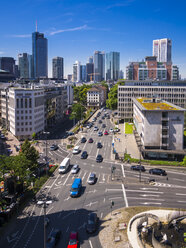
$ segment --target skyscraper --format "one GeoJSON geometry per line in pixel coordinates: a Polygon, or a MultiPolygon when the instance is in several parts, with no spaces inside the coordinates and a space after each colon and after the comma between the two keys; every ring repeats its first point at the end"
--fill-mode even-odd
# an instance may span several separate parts
{"type": "Polygon", "coordinates": [[[44,77],[48,77],[48,41],[44,36],[44,34],[38,32],[34,32],[33,34],[32,32],[32,57],[33,73],[33,77],[35,78],[44,77]]]}
{"type": "Polygon", "coordinates": [[[24,54],[18,54],[18,65],[20,76],[20,78],[29,78],[29,65],[28,54],[26,53],[22,53],[24,54]]]}
{"type": "Polygon", "coordinates": [[[33,73],[32,60],[32,55],[29,55],[28,53],[28,57],[29,69],[29,78],[33,78],[33,73]]]}
{"type": "Polygon", "coordinates": [[[80,80],[83,82],[87,81],[86,80],[86,65],[81,65],[80,68],[80,72],[81,76],[80,74],[80,80]]]}
{"type": "Polygon", "coordinates": [[[157,61],[160,62],[172,63],[171,53],[172,45],[172,41],[170,39],[164,38],[165,39],[153,40],[153,56],[156,56],[157,57],[157,61]]]}
{"type": "Polygon", "coordinates": [[[11,57],[0,57],[0,69],[3,70],[10,72],[11,74],[15,74],[15,59],[11,57]]]}
{"type": "Polygon", "coordinates": [[[81,78],[80,67],[80,62],[78,61],[76,61],[74,65],[73,63],[73,82],[79,82],[81,78]]]}
{"type": "Polygon", "coordinates": [[[117,81],[119,79],[120,63],[120,53],[118,52],[111,52],[106,54],[106,80],[112,80],[117,81]]]}
{"type": "Polygon", "coordinates": [[[86,81],[89,82],[94,80],[94,64],[92,63],[87,63],[86,66],[86,81]]]}
{"type": "Polygon", "coordinates": [[[88,63],[93,63],[93,56],[89,56],[91,57],[88,57],[88,63]]]}
{"type": "Polygon", "coordinates": [[[94,53],[94,79],[96,82],[100,82],[105,79],[105,54],[104,52],[96,51],[94,53]]]}
{"type": "Polygon", "coordinates": [[[56,57],[52,59],[52,64],[53,78],[62,79],[63,79],[64,75],[64,69],[63,58],[61,57],[56,57]]]}

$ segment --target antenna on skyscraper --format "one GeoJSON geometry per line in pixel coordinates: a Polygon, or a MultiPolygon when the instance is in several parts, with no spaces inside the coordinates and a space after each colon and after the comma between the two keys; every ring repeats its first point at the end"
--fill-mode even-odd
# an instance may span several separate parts
{"type": "Polygon", "coordinates": [[[36,33],[37,31],[37,19],[36,21],[36,33]]]}

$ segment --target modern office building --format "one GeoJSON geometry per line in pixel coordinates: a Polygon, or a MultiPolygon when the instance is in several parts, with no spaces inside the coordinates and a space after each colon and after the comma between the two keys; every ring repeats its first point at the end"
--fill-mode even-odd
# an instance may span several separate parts
{"type": "Polygon", "coordinates": [[[73,82],[80,82],[81,80],[80,64],[80,62],[78,61],[76,61],[74,65],[73,63],[73,82]]]}
{"type": "Polygon", "coordinates": [[[80,65],[80,81],[85,82],[86,80],[86,65],[80,65]]]}
{"type": "Polygon", "coordinates": [[[118,86],[118,118],[123,120],[126,121],[133,120],[133,98],[146,97],[151,97],[156,96],[163,100],[167,101],[182,108],[186,108],[186,81],[157,81],[147,80],[145,81],[125,81],[125,85],[123,86],[118,86]]]}
{"type": "Polygon", "coordinates": [[[94,81],[99,82],[103,81],[105,78],[105,53],[100,51],[95,51],[94,54],[94,81]]]}
{"type": "Polygon", "coordinates": [[[117,80],[119,79],[120,65],[120,53],[118,52],[109,52],[111,53],[106,53],[106,80],[118,81],[117,80]]]}
{"type": "Polygon", "coordinates": [[[158,62],[156,56],[147,56],[146,58],[145,56],[145,61],[139,62],[130,62],[128,66],[126,68],[126,79],[129,80],[147,80],[151,79],[156,80],[156,79],[161,80],[179,80],[179,70],[177,66],[168,63],[158,62]]]}
{"type": "Polygon", "coordinates": [[[56,57],[52,59],[52,77],[58,79],[63,79],[64,77],[64,61],[63,63],[64,59],[61,57],[56,57]]]}
{"type": "Polygon", "coordinates": [[[94,64],[92,63],[87,63],[86,66],[86,80],[87,82],[94,81],[94,64]]]}
{"type": "Polygon", "coordinates": [[[11,57],[0,57],[0,69],[5,71],[9,72],[9,73],[14,75],[15,73],[15,59],[11,57]]]}
{"type": "Polygon", "coordinates": [[[33,78],[33,72],[32,59],[32,55],[29,55],[28,53],[28,57],[29,71],[29,77],[30,79],[33,78]]]}
{"type": "Polygon", "coordinates": [[[44,78],[48,77],[48,42],[47,38],[44,37],[44,34],[38,32],[34,32],[33,34],[32,32],[32,57],[33,77],[36,78],[40,78],[44,77],[44,78]]]}
{"type": "Polygon", "coordinates": [[[93,56],[90,56],[88,59],[87,63],[93,63],[93,56]]]}
{"type": "Polygon", "coordinates": [[[73,75],[72,74],[68,74],[67,77],[67,81],[72,81],[73,75]]]}
{"type": "Polygon", "coordinates": [[[120,69],[119,75],[119,79],[124,79],[124,72],[121,70],[120,69]]]}
{"type": "Polygon", "coordinates": [[[170,39],[164,38],[165,39],[153,40],[153,56],[155,56],[157,57],[157,61],[160,62],[165,62],[169,64],[173,63],[172,62],[172,56],[171,52],[172,48],[172,41],[170,39]]]}
{"type": "Polygon", "coordinates": [[[27,78],[28,80],[29,76],[29,65],[28,54],[26,53],[22,53],[24,54],[18,54],[18,65],[20,78],[27,78]]]}

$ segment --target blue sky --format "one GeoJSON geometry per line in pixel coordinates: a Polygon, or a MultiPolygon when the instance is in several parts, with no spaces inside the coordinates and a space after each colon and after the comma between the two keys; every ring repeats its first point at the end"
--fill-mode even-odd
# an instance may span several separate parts
{"type": "Polygon", "coordinates": [[[27,52],[31,54],[31,33],[35,31],[35,24],[37,19],[39,33],[43,31],[48,39],[49,71],[49,76],[51,76],[51,61],[53,57],[58,56],[64,57],[65,69],[65,75],[72,73],[72,64],[77,60],[81,61],[82,65],[86,63],[88,56],[92,56],[95,50],[99,50],[107,52],[112,51],[116,51],[120,52],[120,67],[125,73],[125,68],[129,61],[139,61],[148,55],[152,55],[152,39],[167,38],[172,39],[172,57],[173,63],[179,66],[182,77],[186,78],[186,1],[182,0],[175,1],[171,0],[87,0],[8,0],[1,0],[0,23],[1,23],[0,34],[0,56],[10,56],[17,58],[17,53],[27,52]]]}

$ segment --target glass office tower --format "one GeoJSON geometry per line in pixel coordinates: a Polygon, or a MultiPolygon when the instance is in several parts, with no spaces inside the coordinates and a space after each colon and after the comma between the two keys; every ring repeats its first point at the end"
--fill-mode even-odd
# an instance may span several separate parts
{"type": "Polygon", "coordinates": [[[104,52],[96,51],[94,53],[94,79],[96,82],[100,82],[104,80],[105,78],[105,54],[104,52]]]}
{"type": "Polygon", "coordinates": [[[111,52],[106,54],[106,80],[110,80],[117,81],[119,79],[120,67],[120,53],[118,52],[111,52]]]}

